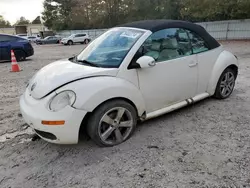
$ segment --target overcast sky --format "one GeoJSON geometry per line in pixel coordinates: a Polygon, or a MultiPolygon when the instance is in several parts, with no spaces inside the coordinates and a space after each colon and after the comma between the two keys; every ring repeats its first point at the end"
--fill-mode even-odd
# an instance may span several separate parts
{"type": "Polygon", "coordinates": [[[22,16],[23,16],[27,19],[31,20],[32,21],[38,16],[40,15],[43,10],[43,1],[45,0],[0,0],[0,15],[4,16],[5,19],[9,21],[13,24],[14,23],[22,16]]]}

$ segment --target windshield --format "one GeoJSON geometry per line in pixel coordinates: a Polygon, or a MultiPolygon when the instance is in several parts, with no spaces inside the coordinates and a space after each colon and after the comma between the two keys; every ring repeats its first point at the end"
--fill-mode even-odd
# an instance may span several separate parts
{"type": "Polygon", "coordinates": [[[46,40],[50,38],[50,36],[46,37],[44,39],[46,40]]]}
{"type": "Polygon", "coordinates": [[[139,38],[143,35],[144,31],[139,30],[135,29],[121,28],[113,28],[102,35],[95,40],[86,47],[77,57],[77,61],[86,62],[88,62],[99,67],[110,68],[118,68],[127,54],[139,38]]]}

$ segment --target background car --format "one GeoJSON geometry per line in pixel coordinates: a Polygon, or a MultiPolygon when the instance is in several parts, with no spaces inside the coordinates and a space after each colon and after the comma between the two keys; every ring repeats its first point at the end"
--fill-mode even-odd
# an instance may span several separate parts
{"type": "Polygon", "coordinates": [[[63,38],[61,41],[62,44],[67,45],[72,45],[76,43],[87,44],[91,41],[90,37],[86,34],[74,34],[66,38],[63,38]]]}
{"type": "Polygon", "coordinates": [[[33,55],[34,54],[34,50],[32,46],[29,41],[20,37],[10,35],[0,34],[0,60],[2,61],[9,60],[7,61],[11,60],[11,50],[15,50],[14,51],[17,61],[25,60],[28,57],[33,55]]]}
{"type": "Polygon", "coordinates": [[[26,34],[17,34],[16,36],[26,39],[28,39],[28,35],[26,34]]]}
{"type": "Polygon", "coordinates": [[[45,44],[59,44],[61,39],[59,37],[55,36],[49,36],[43,39],[40,39],[36,40],[36,42],[35,43],[40,45],[45,44]]]}
{"type": "Polygon", "coordinates": [[[28,40],[31,42],[35,42],[34,43],[38,40],[40,40],[40,37],[32,36],[28,36],[27,39],[28,40]]]}

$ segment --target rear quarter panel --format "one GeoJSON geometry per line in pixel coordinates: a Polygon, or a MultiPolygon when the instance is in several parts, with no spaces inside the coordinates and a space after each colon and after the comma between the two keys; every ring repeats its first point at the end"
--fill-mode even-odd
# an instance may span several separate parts
{"type": "Polygon", "coordinates": [[[212,50],[198,54],[197,53],[198,65],[198,81],[197,92],[195,93],[199,94],[203,93],[207,90],[208,84],[210,80],[214,66],[219,56],[223,50],[223,48],[221,47],[219,47],[212,50]]]}
{"type": "Polygon", "coordinates": [[[29,43],[24,40],[18,40],[16,41],[12,41],[10,42],[12,50],[13,49],[20,49],[25,50],[25,44],[27,43],[29,43]]]}
{"type": "Polygon", "coordinates": [[[216,61],[212,70],[212,72],[208,86],[207,91],[210,95],[213,95],[215,92],[218,81],[221,75],[225,69],[231,65],[234,65],[238,67],[238,61],[236,57],[230,52],[225,50],[223,50],[218,57],[216,61]]]}
{"type": "MultiPolygon", "coordinates": [[[[34,54],[34,50],[32,46],[29,41],[25,40],[22,40],[17,42],[18,44],[17,46],[16,44],[16,49],[21,49],[25,52],[27,57],[32,56],[34,54]]],[[[14,47],[13,49],[15,49],[14,47]]]]}

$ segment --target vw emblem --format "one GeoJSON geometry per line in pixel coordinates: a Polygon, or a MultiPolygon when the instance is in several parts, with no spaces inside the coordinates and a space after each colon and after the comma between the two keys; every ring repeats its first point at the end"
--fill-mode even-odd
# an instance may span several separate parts
{"type": "Polygon", "coordinates": [[[37,84],[38,83],[34,83],[31,87],[31,91],[33,91],[35,88],[37,84]]]}

